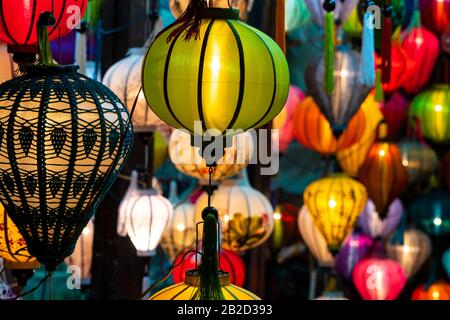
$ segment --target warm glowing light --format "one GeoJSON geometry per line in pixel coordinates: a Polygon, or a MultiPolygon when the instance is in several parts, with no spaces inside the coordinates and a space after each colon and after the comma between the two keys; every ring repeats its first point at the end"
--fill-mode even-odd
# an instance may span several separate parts
{"type": "Polygon", "coordinates": [[[229,215],[224,215],[224,221],[227,222],[231,219],[230,218],[229,215]]]}
{"type": "Polygon", "coordinates": [[[281,215],[280,213],[276,212],[273,216],[275,220],[280,220],[282,216],[281,215]]]}
{"type": "Polygon", "coordinates": [[[415,40],[416,44],[418,45],[422,45],[424,41],[423,38],[419,37],[418,36],[415,40]]]}
{"type": "Polygon", "coordinates": [[[384,150],[380,150],[379,152],[379,156],[382,157],[383,157],[387,154],[386,153],[384,150]]]}
{"type": "Polygon", "coordinates": [[[328,203],[329,207],[332,209],[334,209],[335,208],[337,204],[335,200],[334,199],[330,199],[328,203]]]}
{"type": "Polygon", "coordinates": [[[435,106],[435,111],[438,112],[442,112],[443,107],[441,106],[443,105],[439,105],[439,104],[435,106]]]}
{"type": "Polygon", "coordinates": [[[340,72],[340,76],[344,78],[349,76],[349,72],[347,70],[343,70],[340,72]]]}
{"type": "Polygon", "coordinates": [[[178,224],[176,227],[177,230],[180,231],[184,231],[185,229],[185,225],[183,224],[178,224]]]}
{"type": "Polygon", "coordinates": [[[90,231],[88,227],[86,227],[84,228],[82,233],[84,234],[82,235],[87,235],[85,236],[89,235],[90,231]]]}
{"type": "Polygon", "coordinates": [[[439,299],[440,295],[439,292],[435,291],[432,293],[432,297],[435,299],[439,299]]]}
{"type": "Polygon", "coordinates": [[[410,250],[410,247],[405,245],[403,248],[404,253],[406,253],[410,252],[411,248],[410,250]]]}
{"type": "Polygon", "coordinates": [[[440,226],[442,223],[442,219],[438,217],[434,219],[433,222],[436,226],[440,226]]]}
{"type": "Polygon", "coordinates": [[[406,160],[403,160],[402,162],[403,166],[407,167],[409,164],[410,163],[406,160]]]}

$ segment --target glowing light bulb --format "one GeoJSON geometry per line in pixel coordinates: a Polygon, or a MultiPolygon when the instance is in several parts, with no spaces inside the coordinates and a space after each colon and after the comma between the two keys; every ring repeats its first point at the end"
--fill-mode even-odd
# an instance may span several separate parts
{"type": "Polygon", "coordinates": [[[408,246],[404,246],[403,249],[404,252],[406,253],[410,252],[410,247],[408,246]]]}
{"type": "Polygon", "coordinates": [[[349,73],[347,70],[342,70],[340,74],[342,78],[348,77],[349,73]]]}
{"type": "Polygon", "coordinates": [[[230,218],[229,215],[224,215],[224,221],[227,222],[231,219],[230,218]]]}
{"type": "Polygon", "coordinates": [[[435,108],[434,108],[436,112],[442,112],[443,108],[442,105],[436,105],[435,108]]]}
{"type": "Polygon", "coordinates": [[[276,212],[275,214],[274,212],[273,218],[276,220],[280,220],[282,216],[281,215],[280,213],[276,212]]]}
{"type": "Polygon", "coordinates": [[[434,219],[433,222],[436,226],[440,226],[442,223],[442,219],[438,217],[434,219]]]}
{"type": "Polygon", "coordinates": [[[435,290],[432,294],[433,299],[439,299],[440,296],[439,292],[436,291],[435,290]]]}
{"type": "Polygon", "coordinates": [[[407,167],[409,164],[410,163],[406,160],[403,160],[402,162],[403,166],[407,167]]]}
{"type": "Polygon", "coordinates": [[[386,153],[384,150],[380,150],[379,152],[379,156],[382,157],[383,157],[387,154],[386,153]]]}
{"type": "Polygon", "coordinates": [[[185,225],[181,223],[179,224],[177,224],[176,229],[179,231],[184,231],[185,229],[185,225]]]}
{"type": "Polygon", "coordinates": [[[417,45],[419,45],[423,44],[424,40],[422,39],[424,38],[418,37],[415,41],[417,45]]]}
{"type": "Polygon", "coordinates": [[[88,227],[85,227],[82,232],[82,234],[86,236],[89,235],[90,231],[88,227]]]}
{"type": "Polygon", "coordinates": [[[337,204],[335,200],[334,199],[330,199],[328,203],[329,207],[332,209],[334,209],[335,208],[337,204]]]}

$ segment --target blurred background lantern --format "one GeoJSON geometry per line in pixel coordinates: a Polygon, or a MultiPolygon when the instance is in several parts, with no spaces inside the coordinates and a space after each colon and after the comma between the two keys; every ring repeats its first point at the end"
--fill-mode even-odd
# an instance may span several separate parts
{"type": "MultiPolygon", "coordinates": [[[[218,210],[219,216],[222,226],[222,248],[234,251],[243,251],[257,247],[269,238],[272,232],[274,223],[273,212],[273,207],[265,196],[251,186],[244,169],[242,178],[237,180],[227,180],[222,182],[214,192],[211,198],[211,205],[218,210]]],[[[202,221],[202,212],[204,208],[208,206],[208,197],[205,192],[197,201],[195,205],[196,215],[196,222],[202,221]]]]}
{"type": "Polygon", "coordinates": [[[346,298],[342,292],[338,291],[333,291],[331,292],[325,292],[320,296],[312,300],[350,300],[346,298]]]}
{"type": "Polygon", "coordinates": [[[122,226],[126,231],[137,251],[138,256],[146,257],[153,255],[164,233],[172,218],[173,212],[173,207],[171,203],[154,189],[140,189],[138,188],[136,179],[131,179],[130,186],[131,191],[126,193],[120,205],[120,209],[123,210],[123,222],[122,226]]]}
{"type": "Polygon", "coordinates": [[[450,278],[450,248],[444,252],[442,259],[442,263],[445,270],[449,278],[450,278]]]}
{"type": "Polygon", "coordinates": [[[6,43],[0,42],[0,71],[1,69],[0,76],[0,83],[10,80],[14,77],[16,69],[18,68],[16,64],[14,62],[11,54],[8,53],[7,47],[6,43]]]}
{"type": "Polygon", "coordinates": [[[408,170],[408,184],[415,184],[429,180],[430,176],[436,172],[439,164],[437,156],[433,149],[424,144],[410,140],[399,142],[398,146],[401,152],[403,166],[408,170]]]}
{"type": "Polygon", "coordinates": [[[132,48],[129,51],[127,56],[110,67],[103,79],[103,84],[110,88],[125,104],[128,110],[131,111],[137,96],[139,95],[133,116],[133,125],[136,132],[142,132],[154,131],[157,126],[164,124],[154,113],[148,106],[147,102],[141,89],[141,73],[144,56],[146,52],[146,48],[132,48]]]}
{"type": "Polygon", "coordinates": [[[408,173],[402,162],[402,156],[400,150],[396,144],[385,140],[378,139],[371,147],[364,162],[359,170],[358,177],[360,181],[364,184],[367,189],[369,197],[373,202],[381,218],[386,217],[389,206],[395,198],[399,196],[406,187],[408,182],[408,173]]]}
{"type": "Polygon", "coordinates": [[[65,259],[66,264],[70,266],[76,266],[80,268],[81,274],[81,285],[89,285],[91,282],[91,270],[93,254],[94,230],[94,221],[90,220],[86,227],[83,230],[76,244],[75,250],[72,255],[65,259]]]}
{"type": "MultiPolygon", "coordinates": [[[[199,278],[196,274],[188,273],[185,280],[182,284],[179,283],[164,289],[153,295],[149,300],[199,300],[199,278]]],[[[222,273],[219,277],[223,295],[225,300],[262,300],[252,293],[244,289],[230,283],[230,274],[222,273]]]]}
{"type": "Polygon", "coordinates": [[[317,261],[320,266],[330,267],[334,265],[334,257],[330,252],[326,241],[320,230],[317,227],[311,217],[307,207],[304,205],[299,212],[298,223],[300,233],[304,241],[314,257],[317,261]]]}
{"type": "Polygon", "coordinates": [[[325,155],[334,154],[338,151],[343,150],[355,144],[364,133],[366,121],[364,111],[360,110],[352,117],[348,125],[341,135],[336,137],[329,123],[312,98],[308,97],[298,106],[294,114],[294,135],[301,144],[312,150],[325,155]]]}
{"type": "MultiPolygon", "coordinates": [[[[228,3],[234,8],[238,9],[240,13],[239,15],[241,20],[245,21],[248,17],[248,15],[251,11],[253,7],[254,0],[230,0],[232,1],[224,0],[212,0],[214,6],[219,6],[225,3],[228,5],[228,3]]],[[[169,0],[169,7],[172,13],[175,18],[179,18],[189,5],[190,0],[169,0]]]]}
{"type": "MultiPolygon", "coordinates": [[[[77,30],[73,30],[60,39],[56,39],[51,42],[51,47],[54,58],[59,64],[64,64],[66,65],[75,63],[76,42],[77,34],[77,30]]],[[[81,70],[81,65],[80,67],[80,73],[85,74],[85,70],[81,70]]]]}
{"type": "MultiPolygon", "coordinates": [[[[294,137],[294,128],[296,128],[295,122],[293,118],[297,108],[301,104],[305,97],[302,91],[297,87],[291,85],[290,88],[288,98],[285,105],[283,109],[277,117],[275,117],[272,123],[272,129],[276,129],[280,131],[271,130],[272,139],[278,139],[279,143],[279,152],[285,152],[292,141],[294,137]]],[[[277,144],[272,144],[273,147],[277,144]]]]}
{"type": "Polygon", "coordinates": [[[422,284],[417,287],[412,293],[411,300],[450,300],[450,284],[443,281],[439,281],[431,284],[422,284]]]}
{"type": "Polygon", "coordinates": [[[362,213],[358,218],[358,225],[361,229],[363,233],[369,235],[373,238],[377,238],[379,237],[386,238],[396,229],[400,222],[403,216],[404,212],[404,208],[401,201],[399,199],[395,199],[389,206],[388,211],[386,217],[382,219],[376,209],[373,201],[369,199],[362,213]]]}
{"type": "Polygon", "coordinates": [[[419,0],[420,2],[421,20],[425,27],[434,32],[441,35],[450,24],[450,0],[419,0]]]}
{"type": "Polygon", "coordinates": [[[195,213],[195,206],[187,199],[183,200],[178,197],[177,186],[175,181],[171,181],[170,188],[169,200],[173,206],[173,215],[164,233],[161,241],[161,245],[171,261],[174,261],[175,259],[180,253],[195,247],[196,236],[195,213]]]}
{"type": "Polygon", "coordinates": [[[163,30],[151,45],[145,59],[142,74],[143,88],[148,104],[161,119],[173,127],[180,129],[185,128],[192,134],[200,136],[209,129],[213,129],[217,133],[229,134],[226,129],[239,129],[246,130],[263,126],[275,117],[282,109],[287,99],[289,88],[289,72],[286,59],[280,47],[267,35],[238,21],[238,17],[233,9],[206,8],[204,14],[214,13],[214,19],[206,18],[200,20],[200,39],[192,38],[185,42],[188,27],[171,39],[167,37],[181,25],[173,25],[163,30]],[[270,67],[261,69],[259,65],[265,65],[270,67]],[[253,61],[258,61],[257,66],[253,61]],[[196,130],[196,125],[201,124],[196,130]]]}
{"type": "Polygon", "coordinates": [[[293,244],[300,240],[299,228],[298,225],[298,207],[293,204],[289,203],[283,203],[276,206],[273,216],[274,216],[274,228],[272,234],[271,244],[271,248],[274,252],[278,252],[284,248],[293,244]]]}
{"type": "Polygon", "coordinates": [[[440,42],[437,36],[432,33],[425,28],[421,27],[414,27],[405,34],[402,44],[402,46],[409,58],[414,61],[414,65],[409,72],[409,76],[403,82],[402,86],[407,93],[414,94],[418,93],[428,82],[433,71],[436,62],[440,52],[440,42]]]}
{"type": "Polygon", "coordinates": [[[309,23],[311,19],[311,15],[309,10],[307,8],[305,1],[301,0],[286,0],[285,7],[285,31],[288,33],[299,29],[309,23]]]}
{"type": "MultiPolygon", "coordinates": [[[[238,254],[228,250],[221,250],[219,256],[220,270],[229,273],[231,283],[237,286],[241,287],[244,285],[246,272],[245,263],[238,254]]],[[[185,281],[187,271],[196,269],[201,260],[200,254],[195,252],[183,253],[182,251],[174,261],[174,265],[176,265],[172,273],[175,284],[180,283],[185,281]]]]}
{"type": "Polygon", "coordinates": [[[450,85],[441,84],[439,85],[435,85],[416,96],[412,102],[409,114],[411,118],[415,118],[419,119],[422,132],[425,138],[436,144],[442,144],[450,142],[450,85]]]}
{"type": "MultiPolygon", "coordinates": [[[[405,82],[411,77],[411,73],[415,65],[415,61],[410,58],[405,50],[399,42],[394,42],[391,48],[391,74],[389,82],[383,84],[382,88],[385,92],[392,93],[396,91],[402,87],[405,82]]],[[[377,64],[379,65],[381,61],[381,56],[377,56],[377,64]]]]}
{"type": "MultiPolygon", "coordinates": [[[[336,6],[333,12],[334,20],[340,24],[347,19],[347,18],[356,7],[358,3],[358,0],[349,0],[345,1],[335,1],[336,6]]],[[[323,0],[304,0],[304,1],[310,12],[313,20],[317,25],[323,26],[324,22],[324,17],[325,11],[323,8],[323,0]]]]}
{"type": "Polygon", "coordinates": [[[409,102],[404,96],[397,92],[394,92],[385,102],[379,103],[379,107],[382,113],[383,113],[384,119],[387,125],[387,136],[391,138],[395,139],[404,127],[407,121],[408,116],[409,102]]]}
{"type": "Polygon", "coordinates": [[[306,189],[303,196],[304,202],[310,213],[313,221],[325,238],[329,248],[332,253],[337,253],[340,248],[343,241],[350,233],[359,215],[362,211],[367,200],[367,192],[365,188],[361,183],[342,174],[338,174],[320,179],[310,184],[306,189]]]}
{"type": "Polygon", "coordinates": [[[407,280],[406,276],[401,265],[395,261],[389,259],[376,257],[372,257],[361,260],[355,267],[353,274],[353,282],[361,297],[365,300],[396,300],[402,292],[407,280]]]}
{"type": "Polygon", "coordinates": [[[370,92],[371,88],[361,84],[359,78],[360,54],[352,50],[345,46],[339,46],[335,52],[334,73],[334,92],[330,95],[324,91],[324,63],[323,59],[309,66],[305,75],[305,79],[308,90],[322,112],[330,123],[333,131],[337,137],[343,132],[350,120],[360,107],[370,92]]]}
{"type": "Polygon", "coordinates": [[[407,277],[410,279],[416,275],[430,255],[431,251],[431,242],[428,236],[424,233],[416,229],[410,229],[404,230],[404,228],[399,228],[386,243],[386,251],[389,258],[398,262],[403,268],[407,277]]]}
{"type": "Polygon", "coordinates": [[[408,209],[409,215],[413,223],[429,235],[438,236],[450,233],[450,195],[448,191],[443,189],[436,189],[420,196],[412,203],[408,209]]]}
{"type": "MultiPolygon", "coordinates": [[[[207,182],[209,177],[209,169],[205,160],[201,155],[200,148],[191,146],[191,136],[182,130],[174,130],[170,138],[169,145],[169,156],[172,162],[179,171],[187,175],[195,178],[203,182],[207,182]]],[[[250,133],[243,133],[233,136],[231,146],[224,148],[224,154],[222,158],[217,161],[217,165],[214,169],[212,176],[212,181],[220,181],[236,175],[249,164],[255,151],[255,137],[250,133]]]]}
{"type": "Polygon", "coordinates": [[[383,120],[383,116],[378,107],[379,103],[375,101],[375,97],[374,94],[370,94],[361,106],[361,109],[365,115],[366,125],[363,134],[359,136],[357,142],[350,147],[337,152],[336,156],[341,167],[347,175],[354,177],[358,176],[358,171],[365,159],[369,149],[375,140],[377,132],[378,124],[383,120]]]}
{"type": "Polygon", "coordinates": [[[358,9],[356,8],[354,9],[353,9],[348,18],[344,21],[343,25],[343,29],[347,36],[351,38],[361,38],[363,27],[359,19],[358,14],[358,9]]]}
{"type": "Polygon", "coordinates": [[[342,247],[336,257],[335,265],[335,269],[337,274],[345,279],[351,280],[353,271],[356,264],[370,253],[373,248],[374,243],[372,238],[366,235],[359,233],[353,232],[350,236],[346,238],[342,247]]]}

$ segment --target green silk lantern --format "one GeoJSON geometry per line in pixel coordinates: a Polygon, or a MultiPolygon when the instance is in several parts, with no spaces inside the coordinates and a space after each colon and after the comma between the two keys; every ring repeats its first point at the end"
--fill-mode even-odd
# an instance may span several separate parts
{"type": "Polygon", "coordinates": [[[422,132],[425,138],[436,144],[444,144],[450,142],[450,85],[446,84],[433,85],[434,86],[420,94],[413,100],[409,114],[411,118],[417,118],[420,122],[422,132]]]}
{"type": "Polygon", "coordinates": [[[272,39],[260,31],[238,20],[239,14],[238,10],[218,8],[201,8],[189,22],[181,19],[161,32],[150,47],[144,60],[142,75],[143,90],[150,108],[164,121],[175,128],[186,129],[192,134],[202,135],[209,129],[214,129],[225,135],[227,129],[240,129],[245,130],[262,126],[274,118],[282,109],[287,98],[289,89],[289,74],[287,62],[282,51],[272,39]],[[200,23],[195,31],[195,21],[200,23]]]}

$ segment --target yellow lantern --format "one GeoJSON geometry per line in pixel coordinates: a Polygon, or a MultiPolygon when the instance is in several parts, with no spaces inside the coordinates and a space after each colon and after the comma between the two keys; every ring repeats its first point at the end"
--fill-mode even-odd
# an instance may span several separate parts
{"type": "Polygon", "coordinates": [[[287,62],[282,50],[268,35],[239,21],[239,14],[237,10],[220,8],[203,8],[194,14],[199,20],[198,30],[193,20],[180,20],[162,31],[151,45],[144,61],[142,73],[143,90],[150,108],[164,121],[173,127],[180,129],[184,128],[192,134],[203,136],[206,132],[210,136],[221,134],[235,134],[227,129],[244,130],[260,127],[272,120],[282,109],[288,96],[289,86],[289,72],[287,62]]]}
{"type": "Polygon", "coordinates": [[[363,210],[367,200],[367,192],[365,187],[357,181],[342,174],[336,174],[331,176],[317,180],[308,186],[304,193],[304,202],[309,211],[314,222],[325,238],[332,253],[337,253],[343,241],[350,233],[359,215],[363,210]]]}
{"type": "Polygon", "coordinates": [[[346,149],[337,152],[336,156],[341,167],[347,175],[354,177],[358,176],[358,171],[365,159],[369,149],[375,140],[377,127],[379,123],[383,120],[383,116],[379,108],[379,104],[375,99],[375,94],[370,94],[362,105],[361,108],[365,114],[366,122],[365,129],[358,142],[346,149]]]}
{"type": "MultiPolygon", "coordinates": [[[[199,285],[200,283],[199,278],[195,271],[187,271],[184,283],[175,284],[164,289],[151,296],[149,300],[199,300],[199,285]]],[[[219,276],[220,283],[223,295],[225,300],[261,300],[259,297],[244,289],[230,283],[230,275],[227,273],[221,273],[219,276]]]]}
{"type": "MultiPolygon", "coordinates": [[[[240,14],[240,19],[244,21],[248,19],[248,15],[251,11],[253,6],[254,0],[231,0],[229,2],[232,7],[239,10],[240,14]]],[[[190,0],[169,0],[169,7],[172,14],[175,18],[179,18],[185,11],[189,4],[190,0]]],[[[228,4],[228,0],[214,0],[213,3],[216,6],[222,2],[228,4]]]]}
{"type": "MultiPolygon", "coordinates": [[[[209,169],[204,159],[200,156],[199,149],[191,145],[191,136],[187,133],[181,130],[174,130],[169,141],[169,155],[172,162],[179,171],[189,176],[196,178],[203,182],[208,181],[209,177],[209,169]]],[[[224,155],[218,162],[212,174],[212,181],[220,181],[236,175],[249,164],[255,148],[252,135],[248,133],[243,133],[234,136],[230,147],[224,149],[224,155]]]]}
{"type": "Polygon", "coordinates": [[[5,265],[10,268],[12,267],[16,269],[31,269],[36,268],[40,265],[33,256],[31,256],[27,249],[27,245],[25,240],[20,233],[18,229],[11,219],[8,216],[3,206],[0,203],[0,258],[5,259],[5,265]]]}

